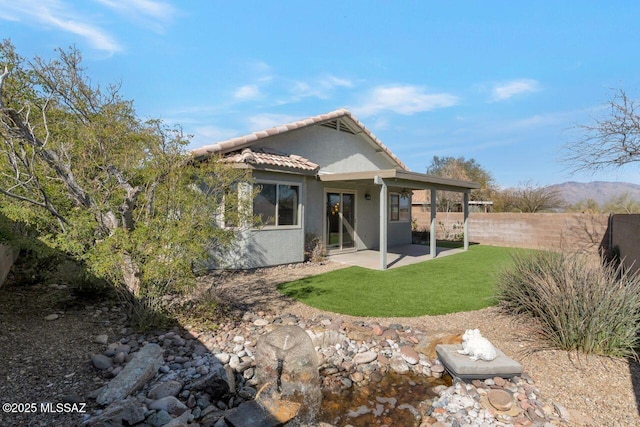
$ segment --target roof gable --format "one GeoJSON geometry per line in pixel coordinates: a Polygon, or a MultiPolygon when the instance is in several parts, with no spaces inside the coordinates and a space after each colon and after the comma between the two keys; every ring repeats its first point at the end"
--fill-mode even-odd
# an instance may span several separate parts
{"type": "Polygon", "coordinates": [[[321,125],[352,134],[362,134],[370,143],[376,147],[376,151],[381,151],[394,163],[400,168],[409,171],[405,164],[398,158],[356,118],[346,109],[338,109],[338,110],[260,131],[243,136],[233,138],[210,145],[205,146],[192,150],[191,153],[197,158],[205,158],[215,154],[222,155],[249,147],[258,141],[271,136],[278,135],[315,125],[321,125]]]}

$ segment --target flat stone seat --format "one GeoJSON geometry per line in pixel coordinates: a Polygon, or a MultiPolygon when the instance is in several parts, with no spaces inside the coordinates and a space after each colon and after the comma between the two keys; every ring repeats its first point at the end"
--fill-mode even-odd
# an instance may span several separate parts
{"type": "Polygon", "coordinates": [[[441,344],[436,346],[436,352],[439,359],[450,374],[455,377],[465,380],[484,379],[496,377],[509,378],[516,376],[521,375],[523,371],[522,365],[507,356],[500,350],[496,348],[497,357],[491,361],[487,361],[479,360],[475,361],[471,360],[469,356],[458,353],[463,347],[458,344],[441,344]]]}

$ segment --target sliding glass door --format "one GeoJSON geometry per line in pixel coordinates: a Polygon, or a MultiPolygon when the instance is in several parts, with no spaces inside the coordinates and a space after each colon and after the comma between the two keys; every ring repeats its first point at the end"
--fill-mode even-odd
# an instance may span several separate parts
{"type": "Polygon", "coordinates": [[[355,248],[355,193],[349,192],[326,192],[326,246],[328,250],[342,250],[355,248]]]}

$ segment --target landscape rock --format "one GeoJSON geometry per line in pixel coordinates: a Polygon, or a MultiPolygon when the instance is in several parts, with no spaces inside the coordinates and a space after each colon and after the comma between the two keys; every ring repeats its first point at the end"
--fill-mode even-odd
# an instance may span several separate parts
{"type": "Polygon", "coordinates": [[[356,354],[353,359],[353,360],[356,365],[364,364],[372,362],[377,359],[378,356],[377,352],[373,351],[364,351],[366,352],[356,354]]]}
{"type": "Polygon", "coordinates": [[[108,335],[106,334],[100,334],[102,335],[98,335],[94,338],[94,342],[100,344],[107,344],[108,340],[108,335]]]}
{"type": "Polygon", "coordinates": [[[178,395],[182,389],[183,385],[181,382],[173,380],[173,381],[164,382],[157,385],[152,389],[148,392],[148,398],[155,400],[163,398],[169,396],[178,396],[178,395]]]}
{"type": "Polygon", "coordinates": [[[95,367],[100,370],[105,370],[111,368],[113,365],[111,358],[101,354],[94,354],[92,355],[91,356],[91,361],[94,366],[95,367]]]}
{"type": "Polygon", "coordinates": [[[141,387],[150,379],[154,376],[163,362],[162,351],[160,346],[153,343],[149,343],[142,348],[126,366],[103,390],[96,400],[101,405],[107,405],[117,400],[122,399],[141,387]]]}
{"type": "Polygon", "coordinates": [[[219,399],[229,394],[233,388],[230,388],[227,378],[227,374],[223,368],[221,369],[217,369],[205,376],[196,379],[188,385],[188,389],[196,391],[203,391],[210,395],[214,399],[219,399]]]}
{"type": "Polygon", "coordinates": [[[161,410],[165,411],[170,414],[175,416],[179,416],[189,408],[174,396],[167,396],[160,399],[153,401],[149,406],[150,409],[161,410]]]}
{"type": "Polygon", "coordinates": [[[390,360],[390,366],[393,371],[400,374],[404,374],[408,372],[409,371],[409,367],[406,361],[399,355],[394,355],[390,360]]]}
{"type": "Polygon", "coordinates": [[[400,356],[408,363],[412,365],[414,365],[418,363],[420,359],[418,354],[414,349],[413,347],[407,345],[400,347],[400,356]]]}
{"type": "Polygon", "coordinates": [[[145,419],[145,409],[134,397],[129,397],[129,398],[115,402],[110,405],[99,415],[88,420],[86,425],[90,427],[105,427],[125,425],[133,425],[142,421],[145,419]]]}
{"type": "Polygon", "coordinates": [[[264,407],[254,400],[251,400],[243,403],[236,408],[225,415],[224,420],[230,425],[236,427],[277,427],[282,425],[282,422],[269,413],[264,407]]]}
{"type": "Polygon", "coordinates": [[[164,410],[160,410],[153,413],[146,418],[147,423],[154,427],[159,427],[164,426],[173,421],[174,419],[169,413],[164,410]]]}
{"type": "MultiPolygon", "coordinates": [[[[325,390],[355,390],[368,384],[382,383],[387,372],[442,377],[446,372],[439,360],[429,358],[417,351],[422,343],[429,347],[423,331],[399,325],[388,327],[375,323],[369,325],[362,321],[352,323],[326,316],[309,319],[299,319],[293,316],[257,315],[246,313],[242,322],[222,325],[214,332],[193,332],[199,337],[176,330],[140,335],[130,334],[107,346],[112,357],[103,356],[105,361],[120,360],[129,352],[120,365],[109,368],[104,372],[118,373],[118,369],[127,369],[142,350],[136,351],[139,347],[152,344],[160,347],[159,358],[164,364],[147,384],[138,388],[137,394],[128,398],[130,414],[121,416],[123,409],[116,410],[119,400],[104,409],[113,419],[102,419],[103,425],[174,426],[214,426],[223,427],[259,425],[281,425],[283,421],[270,419],[264,412],[266,393],[257,377],[259,370],[256,361],[260,338],[274,330],[292,322],[310,339],[315,347],[312,351],[319,359],[320,381],[325,390]],[[255,321],[262,318],[269,323],[258,327],[255,321]]],[[[387,411],[394,410],[406,411],[424,426],[445,425],[497,427],[504,424],[525,426],[533,420],[541,425],[551,422],[555,425],[563,425],[572,414],[548,403],[542,403],[532,380],[524,375],[512,381],[497,377],[464,385],[439,386],[432,389],[439,397],[426,397],[420,405],[410,404],[400,398],[370,394],[370,405],[354,406],[349,413],[354,417],[350,424],[359,425],[358,416],[372,417],[381,424],[392,425],[387,411]]],[[[455,333],[441,337],[440,342],[456,338],[455,333]]],[[[104,394],[103,390],[93,394],[100,397],[104,394]]],[[[117,377],[104,388],[112,387],[117,377]]]]}

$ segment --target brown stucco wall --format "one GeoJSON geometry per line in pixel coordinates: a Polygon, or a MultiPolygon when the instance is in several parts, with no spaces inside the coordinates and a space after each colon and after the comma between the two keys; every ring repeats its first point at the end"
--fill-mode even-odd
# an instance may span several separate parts
{"type": "MultiPolygon", "coordinates": [[[[596,253],[605,235],[608,223],[608,214],[555,213],[469,213],[469,238],[471,242],[491,245],[540,249],[558,249],[596,253]]],[[[437,224],[437,239],[444,239],[447,231],[455,233],[462,232],[462,228],[454,229],[461,226],[463,222],[463,214],[438,212],[436,218],[437,224]]],[[[429,209],[413,205],[413,216],[418,224],[418,229],[429,229],[430,218],[429,209]]]]}
{"type": "Polygon", "coordinates": [[[611,247],[615,248],[619,251],[620,257],[624,265],[633,271],[640,271],[640,214],[617,214],[612,216],[610,225],[611,241],[611,247]]]}

